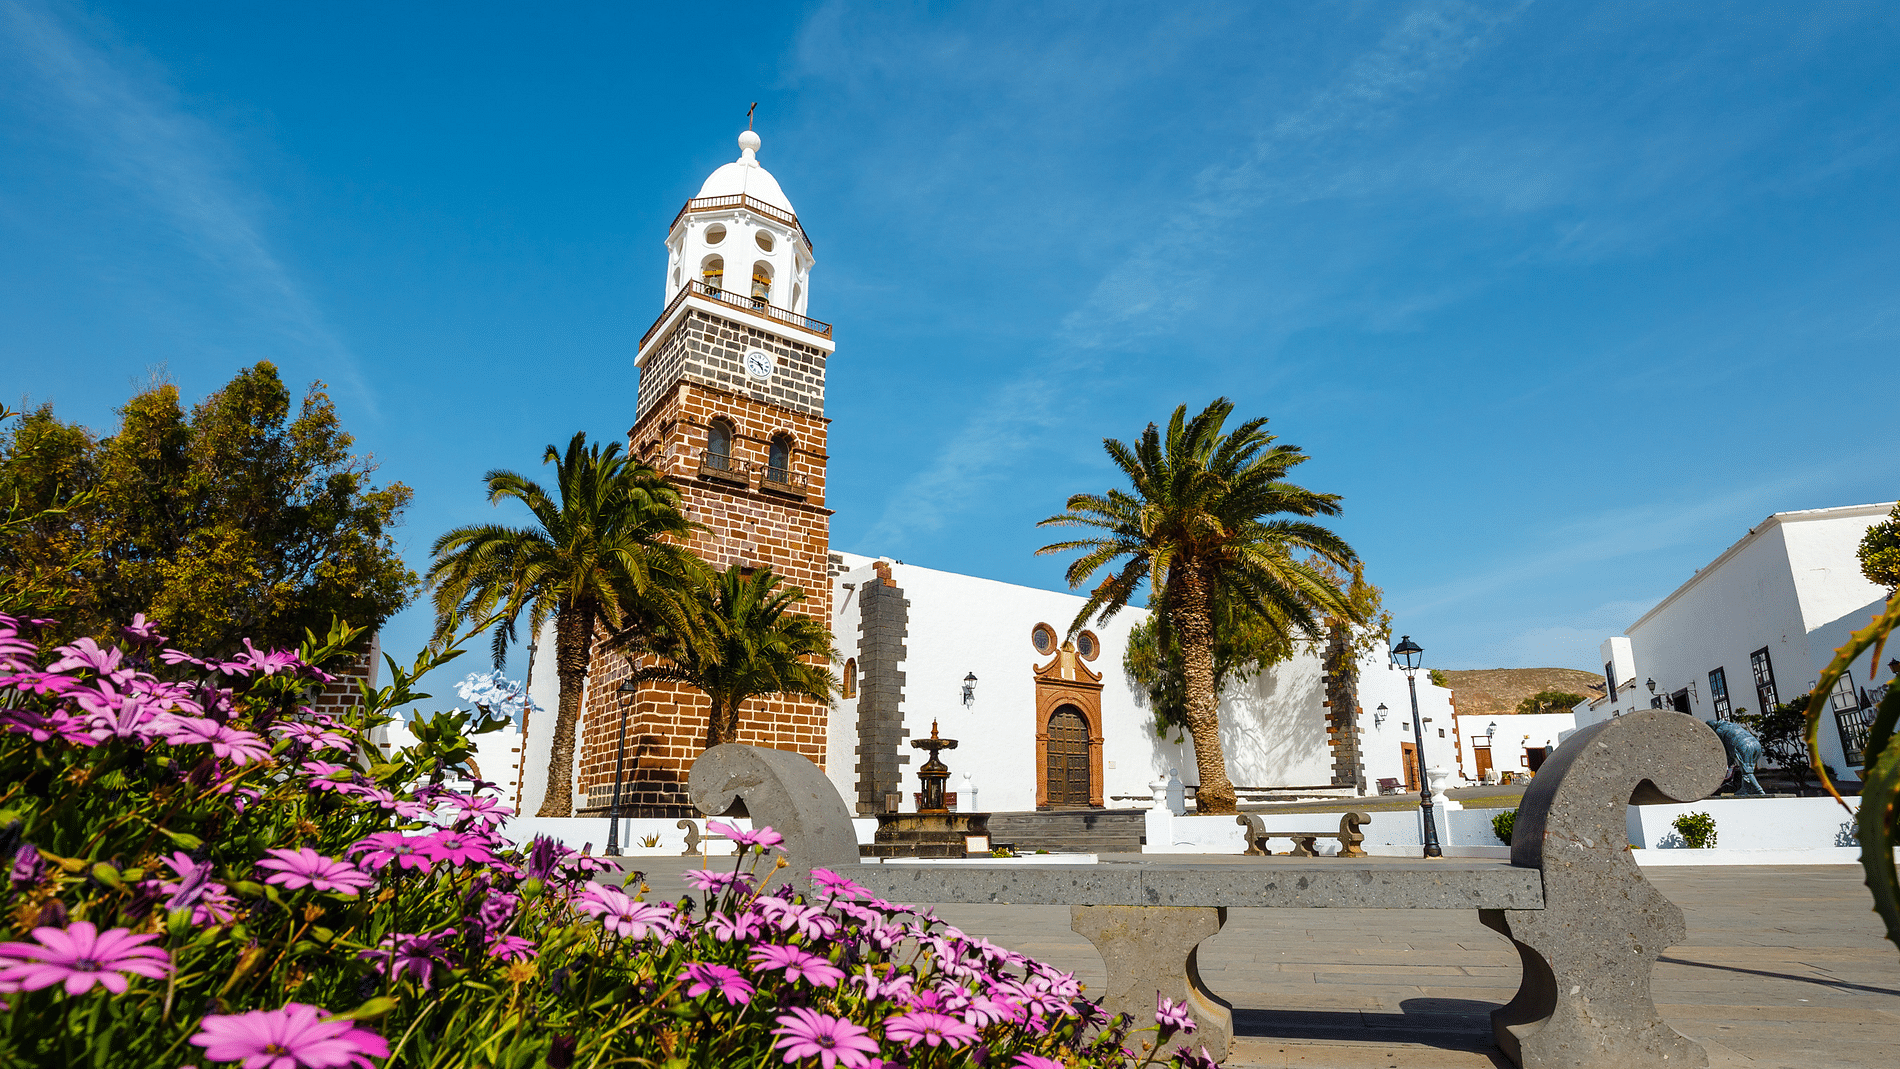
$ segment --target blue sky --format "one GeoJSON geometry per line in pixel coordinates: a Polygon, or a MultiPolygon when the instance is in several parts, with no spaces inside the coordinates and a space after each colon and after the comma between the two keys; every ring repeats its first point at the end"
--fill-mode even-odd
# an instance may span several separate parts
{"type": "MultiPolygon", "coordinates": [[[[837,325],[829,388],[833,547],[1038,586],[1060,587],[1060,561],[1031,556],[1066,495],[1113,482],[1099,443],[1223,394],[1313,456],[1297,478],[1346,498],[1337,527],[1362,554],[1396,618],[1437,666],[1595,666],[1597,646],[1770,512],[1892,499],[1900,489],[1889,415],[1900,379],[1900,16],[1891,5],[1474,4],[966,5],[69,4],[0,0],[0,392],[109,429],[114,407],[161,366],[193,398],[267,357],[295,384],[327,380],[361,446],[417,494],[400,539],[414,566],[444,528],[493,518],[478,485],[487,468],[535,469],[545,443],[624,434],[633,416],[635,342],[660,310],[666,225],[708,172],[732,158],[747,104],[758,100],[762,153],[817,243],[810,312],[837,325]]],[[[427,613],[412,608],[387,628],[386,649],[410,651],[426,637],[427,613]]]]}

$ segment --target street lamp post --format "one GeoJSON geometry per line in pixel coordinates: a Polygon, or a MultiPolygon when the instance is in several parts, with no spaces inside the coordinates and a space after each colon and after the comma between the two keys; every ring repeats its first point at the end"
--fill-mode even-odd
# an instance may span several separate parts
{"type": "MultiPolygon", "coordinates": [[[[623,699],[617,753],[614,787],[610,809],[610,829],[604,856],[616,857],[621,855],[619,840],[621,816],[622,779],[624,767],[624,753],[627,725],[627,708],[623,699]]],[[[616,693],[624,696],[636,693],[638,688],[631,682],[625,682],[618,687],[616,693]]]]}
{"type": "Polygon", "coordinates": [[[1391,650],[1392,661],[1403,668],[1407,677],[1411,700],[1416,752],[1416,760],[1423,818],[1424,856],[1428,858],[1442,857],[1443,853],[1439,843],[1429,781],[1426,770],[1425,740],[1417,697],[1415,675],[1423,650],[1407,636],[1401,636],[1401,642],[1391,650]]]}

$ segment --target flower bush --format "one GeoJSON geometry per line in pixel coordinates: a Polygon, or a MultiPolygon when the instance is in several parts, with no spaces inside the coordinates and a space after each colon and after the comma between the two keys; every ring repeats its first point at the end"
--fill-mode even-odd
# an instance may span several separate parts
{"type": "MultiPolygon", "coordinates": [[[[392,685],[369,690],[348,722],[311,712],[308,690],[331,680],[319,667],[356,637],[345,627],[297,652],[251,650],[228,661],[207,661],[173,649],[140,617],[114,645],[86,639],[43,652],[30,637],[43,622],[0,616],[0,983],[0,1065],[329,1069],[336,1067],[790,1066],[855,1069],[970,1066],[1052,1069],[1152,1063],[1193,1021],[1163,999],[1151,1027],[1107,1017],[1068,973],[952,929],[926,911],[875,899],[845,876],[817,869],[808,898],[776,882],[778,835],[716,828],[745,846],[730,871],[692,871],[677,898],[619,881],[619,870],[544,838],[519,848],[500,833],[509,813],[483,783],[464,793],[444,784],[465,772],[471,734],[505,722],[515,710],[440,713],[416,723],[417,746],[385,757],[366,741],[390,710],[420,699],[411,682],[458,650],[428,652],[407,672],[391,661],[392,685]]],[[[501,705],[518,693],[494,677],[473,677],[468,689],[501,705]]],[[[1167,1054],[1164,1065],[1212,1066],[1204,1054],[1167,1054]]]]}

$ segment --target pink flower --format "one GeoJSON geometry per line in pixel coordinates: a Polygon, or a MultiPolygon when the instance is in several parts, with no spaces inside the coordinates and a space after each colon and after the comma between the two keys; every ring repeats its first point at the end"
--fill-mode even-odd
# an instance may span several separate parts
{"type": "Polygon", "coordinates": [[[359,862],[375,873],[394,862],[401,870],[414,869],[426,874],[432,867],[433,862],[422,849],[423,837],[406,836],[399,831],[384,831],[374,833],[350,845],[345,852],[352,855],[362,854],[359,862]]]}
{"type": "Polygon", "coordinates": [[[169,975],[173,968],[165,951],[142,944],[156,940],[158,935],[133,935],[128,929],[111,929],[101,934],[90,922],[78,921],[64,929],[43,926],[32,931],[37,943],[13,942],[0,944],[0,986],[13,985],[32,992],[62,982],[68,997],[86,993],[96,984],[115,994],[127,991],[126,973],[157,979],[169,975]]]}
{"type": "Polygon", "coordinates": [[[840,1063],[848,1069],[867,1069],[870,1062],[868,1055],[878,1050],[878,1044],[865,1029],[848,1021],[800,1007],[776,1018],[781,1027],[772,1031],[782,1037],[774,1046],[785,1051],[783,1062],[792,1064],[808,1057],[818,1057],[824,1069],[832,1069],[840,1063]]]}
{"type": "Polygon", "coordinates": [[[528,960],[536,956],[537,952],[534,942],[524,937],[511,935],[504,935],[496,938],[487,946],[486,956],[509,962],[528,960]]]}
{"type": "Polygon", "coordinates": [[[166,637],[158,634],[155,623],[148,621],[143,613],[137,613],[130,624],[121,628],[123,634],[139,643],[161,643],[167,641],[166,637]]]}
{"type": "Polygon", "coordinates": [[[755,914],[748,912],[734,917],[718,911],[708,914],[704,927],[720,942],[748,942],[755,938],[762,929],[763,920],[755,914]]]}
{"type": "Polygon", "coordinates": [[[833,988],[845,977],[845,973],[826,959],[792,946],[769,944],[755,949],[749,956],[750,962],[765,968],[782,970],[790,983],[806,980],[818,987],[833,988]]]}
{"type": "Polygon", "coordinates": [[[954,1049],[964,1046],[980,1037],[979,1031],[954,1017],[938,1013],[922,1011],[913,1011],[888,1018],[884,1026],[884,1033],[887,1038],[903,1042],[912,1048],[922,1043],[932,1047],[944,1045],[954,1049]]]}
{"type": "Polygon", "coordinates": [[[574,901],[576,906],[588,915],[600,918],[608,933],[641,940],[649,934],[657,935],[663,943],[670,943],[679,933],[679,927],[670,910],[649,904],[637,902],[618,889],[590,881],[574,901]]]}
{"type": "Polygon", "coordinates": [[[459,816],[485,828],[497,826],[514,813],[512,809],[501,805],[499,799],[492,797],[451,793],[447,800],[458,810],[459,816]]]}
{"type": "Polygon", "coordinates": [[[855,902],[870,896],[869,890],[845,877],[826,869],[814,868],[811,872],[811,881],[814,886],[822,890],[830,897],[855,902]]]}
{"type": "Polygon", "coordinates": [[[429,859],[457,865],[493,863],[496,858],[483,840],[473,834],[443,831],[417,839],[417,847],[429,859]]]}
{"type": "Polygon", "coordinates": [[[405,934],[392,934],[384,937],[378,948],[359,952],[358,957],[375,963],[377,971],[399,979],[404,973],[413,974],[425,989],[429,987],[436,967],[453,968],[454,962],[442,944],[457,934],[456,929],[450,928],[438,933],[413,935],[405,934]]]}
{"type": "Polygon", "coordinates": [[[217,1061],[242,1061],[242,1069],[334,1069],[349,1066],[372,1069],[371,1057],[388,1057],[387,1041],[375,1033],[350,1021],[324,1020],[328,1012],[318,1007],[292,1002],[275,1011],[259,1010],[237,1015],[204,1017],[200,1033],[192,1037],[190,1043],[204,1047],[206,1059],[217,1061]]]}
{"type": "Polygon", "coordinates": [[[295,850],[273,849],[267,851],[271,858],[258,862],[258,868],[276,870],[265,882],[271,884],[280,884],[290,890],[310,886],[319,891],[335,891],[348,894],[355,894],[374,883],[374,879],[350,864],[325,857],[306,847],[295,850]]]}
{"type": "Polygon", "coordinates": [[[703,892],[723,892],[728,886],[739,885],[749,889],[753,878],[749,873],[703,869],[691,869],[682,874],[682,878],[696,889],[703,892]]]}
{"type": "Polygon", "coordinates": [[[688,997],[697,997],[712,991],[725,998],[730,1005],[748,1004],[756,989],[736,970],[723,965],[694,962],[687,965],[685,975],[692,983],[687,990],[688,997]]]}
{"type": "Polygon", "coordinates": [[[280,738],[288,738],[301,743],[314,750],[333,749],[350,749],[351,741],[346,737],[315,724],[294,721],[277,725],[272,728],[272,733],[280,738]]]}
{"type": "Polygon", "coordinates": [[[769,848],[779,846],[784,842],[783,837],[770,828],[762,828],[751,831],[744,831],[718,821],[709,821],[707,825],[708,832],[713,835],[730,839],[742,850],[749,847],[758,846],[769,848]]]}
{"type": "Polygon", "coordinates": [[[1014,1064],[1014,1069],[1065,1069],[1063,1063],[1055,1059],[1028,1053],[1019,1053],[1014,1064]]]}
{"type": "Polygon", "coordinates": [[[269,755],[270,747],[260,736],[205,718],[174,718],[167,728],[165,741],[173,745],[188,745],[209,744],[216,756],[228,759],[240,766],[269,755]]]}
{"type": "Polygon", "coordinates": [[[1159,1038],[1165,1040],[1177,1032],[1193,1032],[1197,1024],[1188,1013],[1186,1001],[1174,1002],[1158,994],[1158,1006],[1155,1016],[1156,1022],[1160,1026],[1159,1038]]]}

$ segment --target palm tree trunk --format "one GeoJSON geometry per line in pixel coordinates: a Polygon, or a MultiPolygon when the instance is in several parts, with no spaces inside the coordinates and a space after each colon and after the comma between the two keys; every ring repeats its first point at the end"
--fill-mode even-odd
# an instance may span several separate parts
{"type": "Polygon", "coordinates": [[[563,607],[556,615],[556,669],[559,686],[556,723],[549,762],[545,795],[537,817],[567,817],[572,815],[573,785],[577,728],[586,678],[591,660],[594,614],[581,608],[563,607]]]}
{"type": "Polygon", "coordinates": [[[1185,691],[1185,719],[1193,741],[1198,774],[1197,811],[1205,815],[1231,814],[1237,812],[1237,795],[1228,777],[1219,731],[1218,695],[1214,684],[1212,608],[1209,585],[1205,575],[1191,563],[1169,582],[1169,619],[1179,635],[1185,691]]]}
{"type": "Polygon", "coordinates": [[[708,718],[707,748],[717,745],[736,741],[739,702],[731,702],[729,707],[722,699],[712,698],[708,718]]]}

